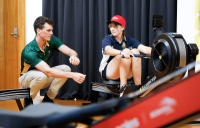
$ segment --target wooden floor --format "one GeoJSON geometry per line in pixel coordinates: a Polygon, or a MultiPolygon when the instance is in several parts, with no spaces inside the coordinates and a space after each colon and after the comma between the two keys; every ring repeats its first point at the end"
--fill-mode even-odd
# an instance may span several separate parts
{"type": "MultiPolygon", "coordinates": [[[[84,100],[75,100],[77,99],[73,100],[65,100],[55,99],[54,102],[56,104],[66,106],[76,106],[83,107],[82,104],[83,103],[90,103],[90,101],[84,100]]],[[[0,108],[1,108],[13,111],[19,111],[18,107],[15,100],[8,100],[4,101],[0,101],[0,108]]],[[[43,98],[43,96],[38,96],[33,100],[34,104],[38,104],[41,103],[41,102],[43,98]]],[[[21,99],[21,102],[23,106],[23,99],[21,99]]]]}
{"type": "MultiPolygon", "coordinates": [[[[54,102],[56,104],[66,106],[74,106],[85,107],[81,105],[83,104],[81,103],[90,103],[90,101],[84,100],[65,100],[55,99],[54,102]]],[[[0,101],[0,108],[13,111],[19,112],[19,110],[15,100],[7,100],[5,101],[0,101]]],[[[41,102],[43,98],[43,96],[39,96],[37,97],[33,100],[34,104],[38,104],[41,103],[41,102]]],[[[186,125],[178,128],[200,128],[200,127],[199,123],[198,125],[194,124],[196,125],[186,125]]],[[[83,124],[80,124],[80,122],[77,126],[77,128],[86,128],[87,126],[83,124]]],[[[100,120],[104,117],[98,116],[95,117],[93,117],[93,119],[100,120]]],[[[21,99],[22,105],[23,103],[23,99],[21,99]]]]}

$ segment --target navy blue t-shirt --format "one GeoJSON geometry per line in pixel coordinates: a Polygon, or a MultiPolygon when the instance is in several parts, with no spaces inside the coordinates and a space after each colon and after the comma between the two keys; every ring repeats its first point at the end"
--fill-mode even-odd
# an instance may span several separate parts
{"type": "MultiPolygon", "coordinates": [[[[112,34],[108,35],[102,40],[102,50],[103,50],[102,52],[103,54],[106,46],[110,46],[114,48],[114,49],[121,50],[122,50],[122,47],[123,41],[120,43],[118,42],[112,34]]],[[[141,43],[137,40],[129,36],[126,36],[125,40],[126,48],[127,48],[131,49],[136,48],[136,50],[141,43]]],[[[115,56],[111,57],[110,56],[108,63],[113,57],[115,56]]]]}

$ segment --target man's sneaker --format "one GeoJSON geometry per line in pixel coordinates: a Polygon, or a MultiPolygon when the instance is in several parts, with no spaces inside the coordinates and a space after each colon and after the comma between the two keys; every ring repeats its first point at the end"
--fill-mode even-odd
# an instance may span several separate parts
{"type": "Polygon", "coordinates": [[[49,102],[54,103],[53,100],[48,97],[46,93],[45,92],[45,96],[42,102],[49,102]]]}
{"type": "Polygon", "coordinates": [[[24,108],[30,105],[31,104],[33,104],[33,102],[32,98],[24,98],[24,108]]]}

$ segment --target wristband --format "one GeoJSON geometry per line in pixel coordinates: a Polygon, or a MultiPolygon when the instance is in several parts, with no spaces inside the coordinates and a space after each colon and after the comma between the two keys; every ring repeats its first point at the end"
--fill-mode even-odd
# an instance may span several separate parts
{"type": "Polygon", "coordinates": [[[69,57],[75,56],[76,57],[78,56],[74,54],[73,54],[69,57]]]}

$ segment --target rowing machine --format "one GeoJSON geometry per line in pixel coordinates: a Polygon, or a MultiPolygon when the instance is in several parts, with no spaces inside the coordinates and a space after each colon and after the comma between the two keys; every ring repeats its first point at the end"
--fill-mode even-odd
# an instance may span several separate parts
{"type": "MultiPolygon", "coordinates": [[[[146,80],[142,83],[143,87],[149,86],[151,84],[164,76],[173,72],[183,67],[192,62],[196,61],[196,56],[199,52],[198,48],[196,44],[187,44],[185,40],[181,34],[173,33],[164,33],[162,29],[163,23],[163,17],[159,15],[154,15],[152,19],[152,26],[154,31],[156,32],[157,36],[154,41],[152,45],[152,48],[151,55],[140,55],[134,54],[135,57],[145,58],[145,57],[150,59],[151,63],[151,67],[153,72],[153,75],[151,76],[146,80]]],[[[111,84],[91,83],[92,87],[92,96],[94,93],[93,91],[99,91],[113,94],[113,85],[111,84]]],[[[182,79],[183,78],[187,71],[186,71],[181,74],[178,75],[167,81],[167,82],[171,82],[182,79]]],[[[118,93],[121,93],[119,92],[120,91],[115,89],[115,95],[117,91],[118,93]]],[[[193,71],[194,73],[194,69],[189,72],[193,71]]],[[[96,100],[91,100],[94,101],[96,100]]]]}

